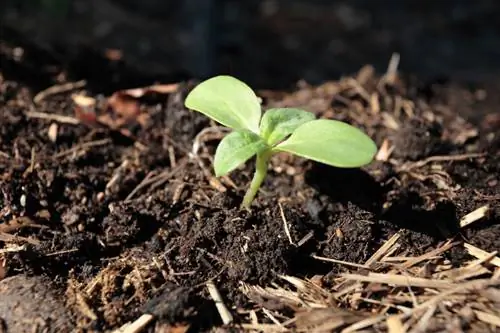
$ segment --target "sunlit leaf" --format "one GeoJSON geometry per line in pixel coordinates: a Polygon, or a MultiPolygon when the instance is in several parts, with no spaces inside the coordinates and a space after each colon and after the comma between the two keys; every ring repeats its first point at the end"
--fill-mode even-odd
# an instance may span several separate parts
{"type": "Polygon", "coordinates": [[[268,145],[256,134],[247,130],[242,131],[236,131],[229,134],[221,140],[216,150],[214,161],[214,165],[215,173],[217,177],[225,175],[232,171],[244,163],[253,156],[263,151],[268,148],[268,145]]]}
{"type": "Polygon", "coordinates": [[[266,140],[269,145],[273,145],[279,142],[288,136],[298,127],[305,123],[315,119],[314,114],[300,109],[292,108],[273,108],[275,109],[270,109],[265,112],[261,120],[260,129],[261,136],[266,140]]]}
{"type": "Polygon", "coordinates": [[[241,81],[233,77],[224,75],[211,78],[197,85],[189,94],[186,98],[185,103],[186,107],[199,112],[209,117],[223,125],[236,130],[248,129],[258,134],[258,127],[261,115],[261,110],[260,101],[251,88],[241,81]]]}
{"type": "Polygon", "coordinates": [[[306,123],[300,126],[287,140],[276,146],[273,150],[289,152],[297,155],[303,157],[336,167],[360,167],[371,162],[377,150],[376,144],[364,133],[360,130],[348,124],[339,121],[322,119],[318,119],[306,123]]]}

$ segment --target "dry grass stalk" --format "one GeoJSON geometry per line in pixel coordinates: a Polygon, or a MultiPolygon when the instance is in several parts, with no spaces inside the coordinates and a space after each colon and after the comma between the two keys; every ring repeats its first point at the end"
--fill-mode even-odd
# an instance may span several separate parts
{"type": "Polygon", "coordinates": [[[33,99],[34,104],[40,104],[43,100],[49,96],[63,93],[68,92],[72,90],[79,89],[85,87],[87,81],[83,80],[79,80],[81,81],[62,83],[64,84],[58,84],[50,87],[37,93],[33,99]]]}
{"type": "Polygon", "coordinates": [[[368,275],[354,274],[342,274],[341,276],[346,279],[350,280],[354,280],[362,282],[370,282],[382,284],[386,284],[396,286],[407,286],[425,288],[444,289],[448,289],[453,287],[454,285],[451,281],[435,280],[406,276],[402,275],[390,274],[368,273],[368,275]]]}
{"type": "Polygon", "coordinates": [[[345,262],[319,257],[317,259],[340,264],[350,272],[337,274],[333,279],[333,285],[327,287],[311,281],[289,276],[280,276],[290,286],[277,286],[264,288],[242,284],[242,291],[252,300],[264,309],[270,304],[279,304],[294,311],[295,315],[286,321],[280,319],[279,324],[269,324],[269,318],[261,317],[259,325],[255,325],[257,320],[253,319],[253,325],[244,325],[245,329],[253,329],[265,332],[340,332],[344,333],[364,331],[417,332],[446,330],[452,328],[464,330],[464,323],[475,330],[488,331],[488,327],[497,327],[500,323],[500,314],[498,310],[500,303],[500,274],[489,269],[484,265],[496,263],[496,253],[489,253],[465,243],[466,249],[479,259],[463,263],[461,267],[453,267],[441,256],[460,244],[449,240],[438,248],[417,257],[405,257],[398,244],[399,234],[396,234],[381,246],[377,252],[363,265],[345,262]],[[397,258],[394,264],[388,264],[390,258],[397,258]],[[426,271],[425,279],[421,274],[426,271]],[[463,321],[465,315],[469,320],[463,321]]]}
{"type": "MultiPolygon", "coordinates": [[[[479,259],[489,258],[492,254],[487,252],[472,245],[464,242],[464,246],[469,253],[471,255],[479,259]]],[[[498,267],[500,267],[500,259],[499,257],[495,255],[488,260],[488,262],[498,267]]]]}
{"type": "Polygon", "coordinates": [[[138,333],[143,331],[144,329],[154,318],[152,315],[148,314],[143,314],[143,315],[138,318],[138,319],[131,323],[126,324],[120,328],[114,331],[113,333],[138,333]]]}
{"type": "Polygon", "coordinates": [[[377,262],[391,250],[396,244],[400,237],[400,233],[396,233],[377,250],[366,262],[365,265],[370,266],[377,262]]]}
{"type": "Polygon", "coordinates": [[[474,313],[478,319],[488,324],[493,325],[497,327],[500,327],[500,315],[496,315],[489,313],[477,310],[475,310],[474,313]]]}
{"type": "Polygon", "coordinates": [[[224,303],[221,295],[213,282],[208,282],[207,281],[206,286],[212,299],[215,303],[216,307],[223,322],[226,325],[232,322],[233,321],[233,317],[232,315],[224,303]]]}
{"type": "Polygon", "coordinates": [[[405,333],[406,331],[402,322],[400,318],[396,316],[389,316],[386,321],[386,324],[388,329],[388,333],[405,333]]]}

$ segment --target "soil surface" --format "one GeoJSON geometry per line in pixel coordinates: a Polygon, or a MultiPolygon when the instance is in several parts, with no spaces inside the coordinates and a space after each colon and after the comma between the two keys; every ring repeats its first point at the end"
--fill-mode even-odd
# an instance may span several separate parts
{"type": "MultiPolygon", "coordinates": [[[[103,331],[115,329],[148,313],[155,317],[146,330],[209,331],[223,324],[205,285],[209,280],[217,287],[236,324],[249,322],[250,310],[257,306],[241,292],[241,282],[264,287],[272,285],[281,274],[309,278],[317,276],[327,285],[343,267],[315,259],[313,255],[362,264],[390,237],[402,229],[401,252],[409,256],[425,253],[451,238],[462,239],[487,251],[500,250],[500,189],[499,118],[488,90],[441,82],[422,83],[413,78],[380,77],[367,66],[351,77],[313,87],[301,83],[293,92],[260,91],[265,106],[293,106],[305,108],[320,117],[343,120],[365,130],[381,148],[378,160],[363,169],[337,169],[287,155],[274,156],[272,168],[250,212],[238,208],[253,171],[251,163],[223,179],[214,178],[210,163],[223,131],[201,115],[185,109],[182,101],[195,82],[186,82],[136,98],[129,93],[115,94],[115,104],[108,98],[118,87],[108,85],[106,90],[91,89],[83,84],[62,85],[68,80],[64,73],[31,60],[28,50],[23,61],[12,61],[15,50],[3,49],[4,66],[0,75],[0,271],[0,323],[9,332],[21,331],[28,321],[36,322],[26,331],[103,331]],[[488,216],[468,227],[459,228],[460,218],[486,204],[491,205],[488,216]],[[46,79],[47,84],[37,90],[27,83],[31,77],[46,79]],[[58,88],[35,95],[52,84],[58,88]]],[[[456,250],[449,258],[456,266],[468,258],[466,253],[456,250]]],[[[120,75],[119,69],[111,68],[113,75],[120,75]]]]}

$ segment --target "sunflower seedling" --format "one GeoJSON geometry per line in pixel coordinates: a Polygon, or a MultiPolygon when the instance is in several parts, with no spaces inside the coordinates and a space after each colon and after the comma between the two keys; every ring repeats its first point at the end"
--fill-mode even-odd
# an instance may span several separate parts
{"type": "Polygon", "coordinates": [[[346,123],[334,120],[316,119],[312,113],[296,108],[272,108],[262,114],[260,100],[249,86],[234,77],[221,75],[211,78],[197,85],[186,97],[185,106],[190,109],[202,113],[224,126],[231,128],[233,131],[223,138],[217,147],[214,159],[214,168],[216,177],[224,176],[240,166],[256,154],[256,169],[250,185],[243,199],[242,207],[249,209],[267,173],[269,161],[273,154],[280,152],[287,152],[305,158],[336,167],[349,168],[361,167],[371,162],[375,155],[377,148],[371,138],[358,129],[346,123]]]}

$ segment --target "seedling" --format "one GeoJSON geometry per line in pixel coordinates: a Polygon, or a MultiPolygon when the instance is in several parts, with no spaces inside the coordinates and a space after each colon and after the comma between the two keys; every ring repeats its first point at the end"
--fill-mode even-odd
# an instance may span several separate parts
{"type": "Polygon", "coordinates": [[[269,161],[273,154],[280,152],[287,152],[305,158],[336,167],[349,168],[361,167],[371,162],[377,150],[375,143],[365,133],[350,125],[336,120],[316,119],[312,113],[296,108],[272,108],[262,114],[260,100],[251,88],[236,78],[229,76],[216,76],[199,84],[190,92],[185,101],[186,107],[204,114],[224,126],[231,128],[233,131],[223,138],[217,147],[214,159],[214,168],[216,177],[224,176],[237,168],[256,155],[256,169],[252,180],[242,202],[242,207],[249,209],[267,173],[269,161]]]}

